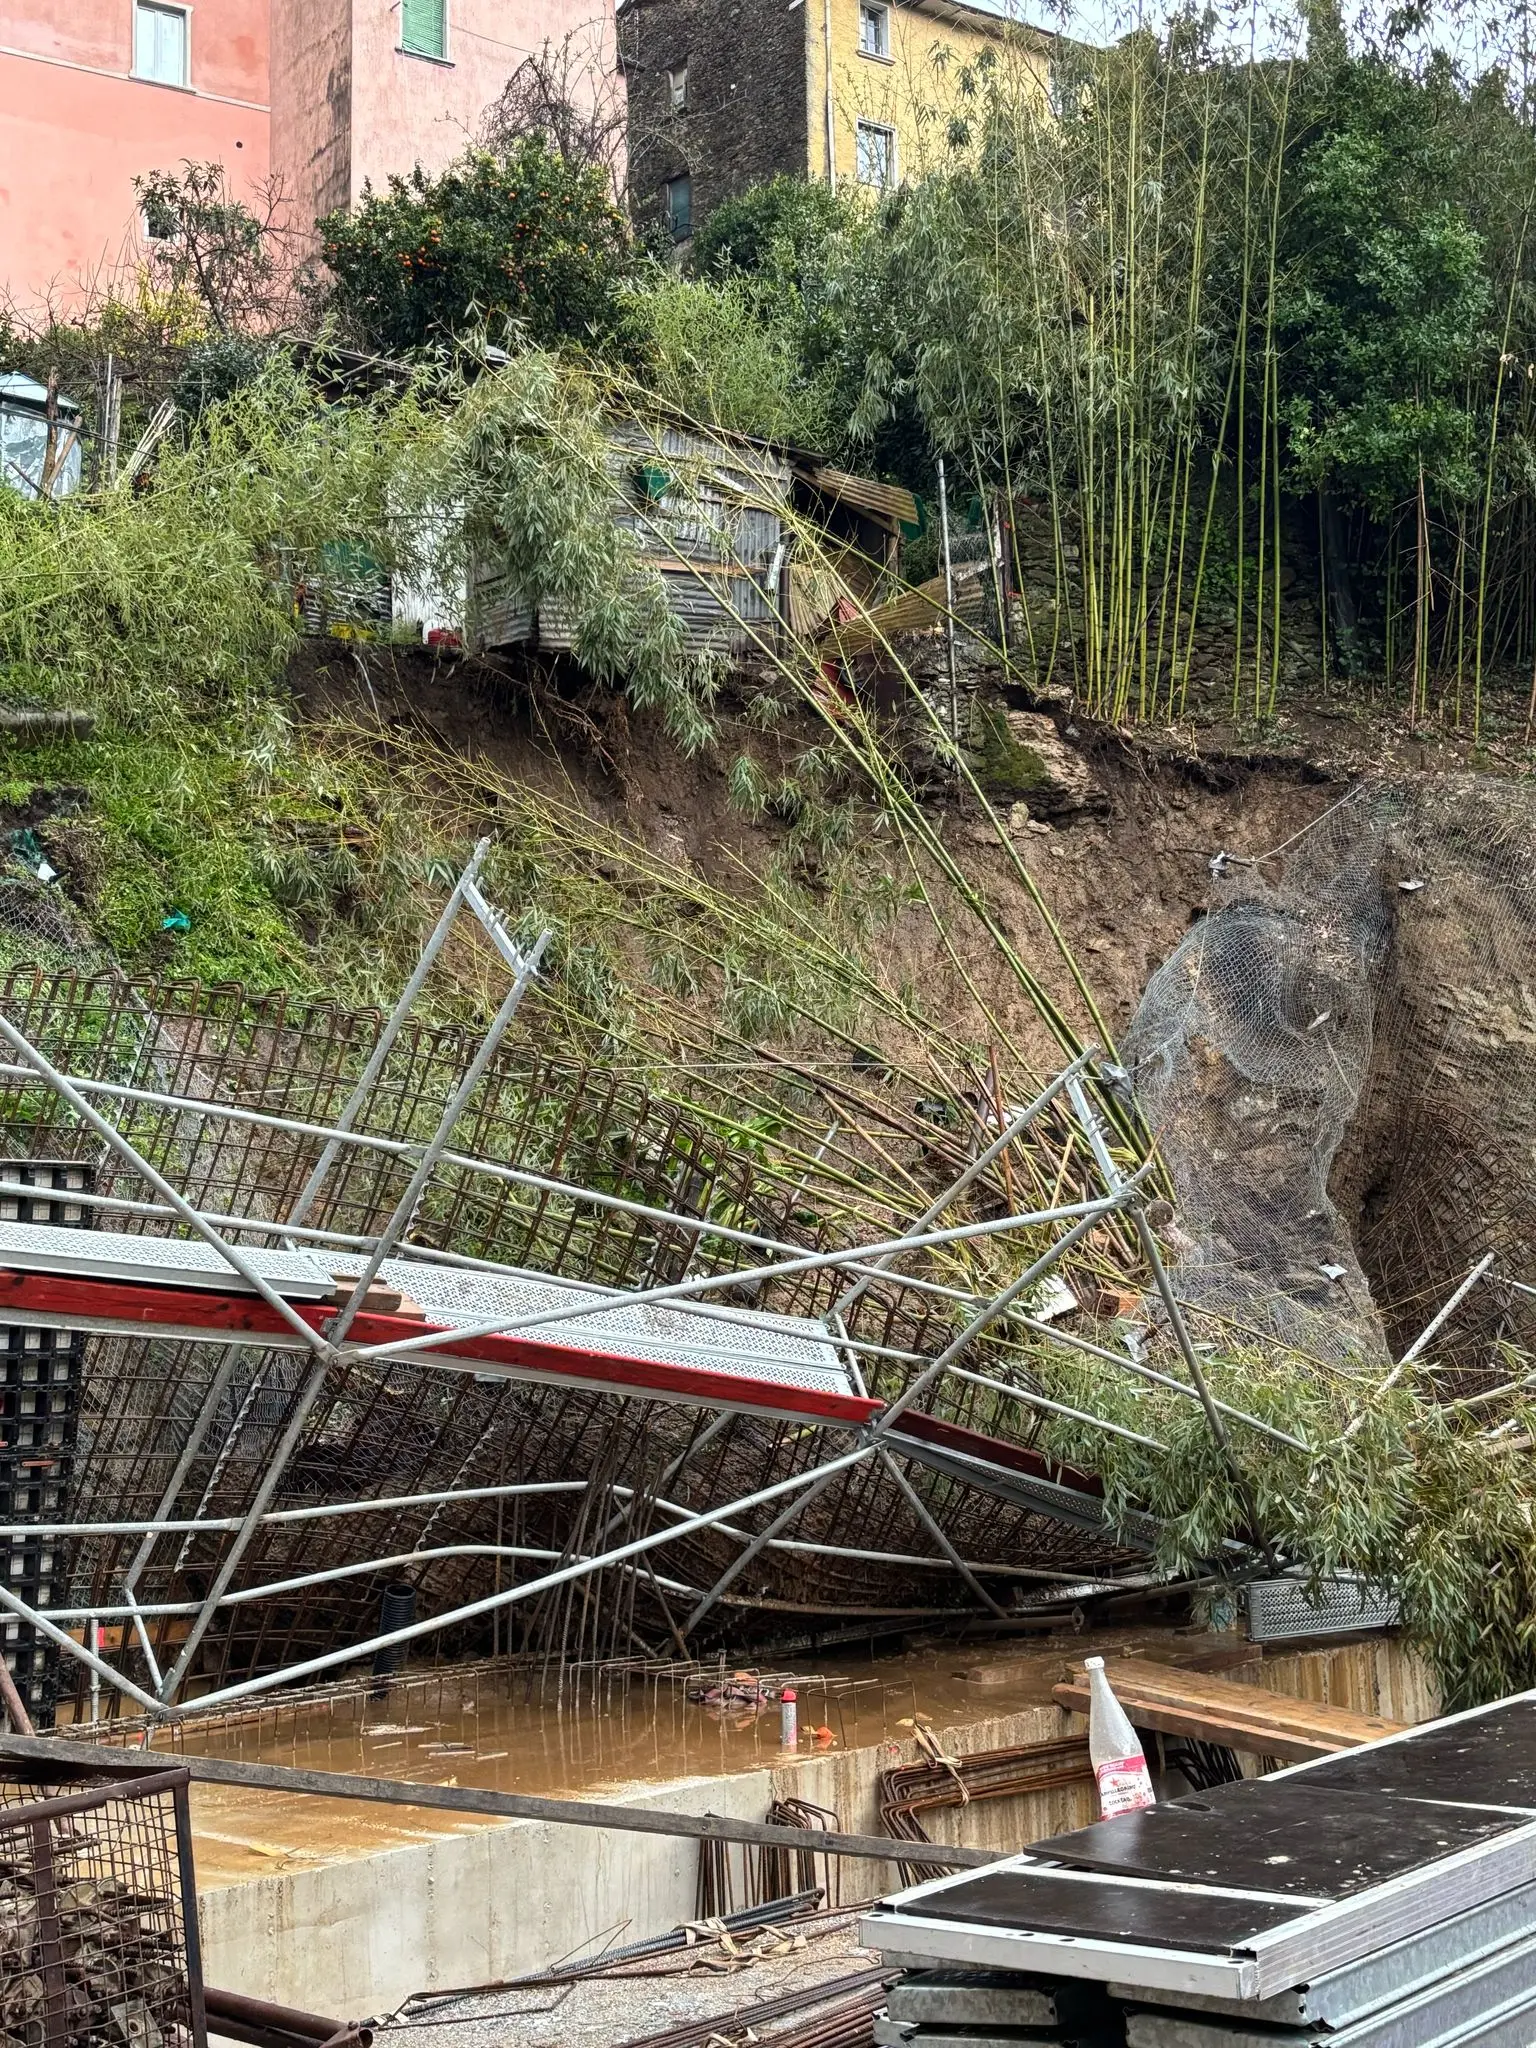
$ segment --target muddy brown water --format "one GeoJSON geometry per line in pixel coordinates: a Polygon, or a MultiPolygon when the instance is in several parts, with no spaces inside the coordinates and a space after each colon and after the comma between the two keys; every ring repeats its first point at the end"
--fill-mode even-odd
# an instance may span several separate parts
{"type": "MultiPolygon", "coordinates": [[[[183,1727],[175,1746],[191,1753],[419,1782],[567,1796],[627,1789],[784,1766],[778,1698],[701,1700],[690,1695],[718,1684],[720,1673],[573,1677],[562,1695],[550,1683],[532,1692],[525,1678],[481,1665],[408,1672],[377,1701],[360,1692],[183,1727]]],[[[765,1691],[791,1679],[797,1688],[802,1757],[911,1741],[913,1720],[921,1714],[942,1730],[1051,1704],[1051,1689],[1083,1655],[1122,1648],[1154,1651],[1175,1641],[1173,1630],[1070,1631],[981,1645],[938,1644],[888,1656],[826,1655],[792,1672],[783,1667],[761,1673],[765,1691]]],[[[474,1815],[195,1785],[193,1811],[199,1884],[206,1889],[343,1860],[501,1823],[474,1815]]]]}

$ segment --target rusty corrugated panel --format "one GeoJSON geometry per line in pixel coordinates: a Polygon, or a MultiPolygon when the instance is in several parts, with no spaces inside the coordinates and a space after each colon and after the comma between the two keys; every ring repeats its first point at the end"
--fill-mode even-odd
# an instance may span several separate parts
{"type": "Polygon", "coordinates": [[[484,650],[521,644],[533,638],[534,611],[522,591],[506,571],[485,571],[477,566],[472,581],[471,618],[470,622],[472,643],[484,650]]]}
{"type": "Polygon", "coordinates": [[[829,466],[810,467],[805,473],[812,486],[825,497],[854,506],[876,519],[894,528],[904,524],[915,527],[919,521],[914,495],[905,488],[850,474],[829,466]]]}

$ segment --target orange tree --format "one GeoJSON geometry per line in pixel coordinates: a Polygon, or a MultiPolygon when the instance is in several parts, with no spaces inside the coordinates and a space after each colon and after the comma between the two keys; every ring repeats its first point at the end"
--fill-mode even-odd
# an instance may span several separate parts
{"type": "Polygon", "coordinates": [[[540,135],[529,135],[502,156],[472,150],[432,179],[418,166],[409,178],[391,177],[384,192],[366,191],[356,210],[334,212],[318,224],[334,310],[360,340],[385,353],[407,353],[477,323],[515,323],[525,340],[542,345],[606,335],[617,317],[617,291],[638,260],[627,224],[611,202],[606,178],[598,168],[564,160],[540,135]]]}

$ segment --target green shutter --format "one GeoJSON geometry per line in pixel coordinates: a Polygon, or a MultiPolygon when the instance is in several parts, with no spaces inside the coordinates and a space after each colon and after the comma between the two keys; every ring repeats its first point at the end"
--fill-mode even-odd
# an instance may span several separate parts
{"type": "Polygon", "coordinates": [[[446,56],[446,0],[401,0],[401,46],[406,51],[440,59],[446,56]]]}

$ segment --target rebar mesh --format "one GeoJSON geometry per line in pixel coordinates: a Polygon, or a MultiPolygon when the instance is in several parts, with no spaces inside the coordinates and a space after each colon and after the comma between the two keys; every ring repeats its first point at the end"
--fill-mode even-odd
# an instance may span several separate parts
{"type": "Polygon", "coordinates": [[[23,1766],[0,1764],[0,2039],[30,2048],[206,2048],[185,1771],[113,1773],[111,1767],[47,1779],[23,1766]]]}
{"type": "Polygon", "coordinates": [[[1175,1279],[1182,1299],[1233,1328],[1343,1366],[1376,1367],[1407,1346],[1484,1253],[1495,1253],[1493,1274],[1448,1324],[1440,1350],[1473,1377],[1501,1338],[1536,1348],[1536,1304],[1506,1284],[1536,1275],[1536,792],[1527,785],[1473,775],[1361,785],[1278,856],[1225,870],[1209,913],[1150,982],[1125,1044],[1139,1101],[1172,1176],[1185,1243],[1175,1279]]]}
{"type": "MultiPolygon", "coordinates": [[[[792,1147],[748,1159],[730,1137],[738,1112],[726,1085],[695,1114],[653,1097],[639,1078],[546,1053],[526,1028],[493,1061],[428,1188],[411,1236],[416,1244],[630,1290],[754,1266],[764,1254],[690,1226],[704,1217],[808,1251],[893,1235],[966,1161],[971,1138],[896,1111],[876,1135],[883,1171],[864,1172],[851,1135],[820,1170],[792,1147]],[[463,1160],[494,1160],[669,1212],[663,1221],[474,1172],[463,1160]]],[[[407,1552],[451,1552],[411,1563],[422,1612],[440,1612],[498,1589],[531,1568],[493,1550],[534,1549],[562,1562],[662,1523],[655,1499],[663,1475],[705,1426],[697,1411],[400,1363],[358,1361],[331,1368],[299,1431],[272,1509],[539,1481],[578,1481],[582,1490],[542,1499],[457,1501],[258,1530],[230,1590],[407,1552]]],[[[196,1114],[173,1103],[109,1102],[122,1133],[205,1212],[276,1220],[288,1215],[379,1036],[379,1015],[244,996],[240,989],[21,972],[0,986],[0,1010],[59,1068],[78,1077],[278,1115],[314,1128],[309,1134],[196,1114]]],[[[187,1444],[198,1443],[174,1496],[177,1519],[245,1515],[304,1399],[311,1363],[293,1352],[96,1336],[87,1340],[69,1520],[137,1520],[156,1514],[187,1444]]],[[[787,1617],[934,1613],[973,1600],[901,1491],[879,1464],[842,1474],[800,1518],[797,1539],[935,1558],[934,1572],[786,1551],[766,1553],[720,1605],[725,1632],[783,1633],[787,1617]]],[[[709,1530],[668,1548],[651,1569],[620,1565],[517,1609],[507,1641],[595,1660],[669,1645],[675,1620],[658,1577],[709,1587],[740,1549],[729,1535],[709,1530]]],[[[393,1572],[338,1579],[287,1598],[225,1608],[199,1654],[193,1689],[292,1664],[374,1634],[381,1588],[393,1572]]],[[[928,1507],[965,1555],[1049,1572],[1104,1574],[1133,1555],[1112,1537],[1067,1527],[936,1473],[913,1474],[928,1507]]],[[[394,1141],[428,1136],[476,1047],[469,1032],[409,1024],[399,1038],[356,1128],[394,1141]]],[[[666,1493],[686,1507],[742,1497],[825,1456],[813,1430],[738,1415],[666,1493]]],[[[16,1154],[81,1160],[100,1200],[153,1195],[39,1081],[0,1080],[0,1136],[16,1154]]],[[[870,1287],[847,1319],[851,1337],[927,1358],[955,1331],[957,1307],[893,1273],[870,1287]]],[[[382,1227],[411,1171],[402,1157],[343,1149],[305,1222],[362,1239],[382,1227]]],[[[160,1540],[136,1587],[144,1606],[202,1600],[228,1548],[227,1533],[160,1540]]],[[[64,1545],[73,1606],[113,1606],[139,1539],[121,1536],[64,1545]]],[[[723,1292],[742,1306],[816,1316],[830,1310],[847,1277],[830,1269],[723,1292]]],[[[1050,1174],[1034,1192],[1067,1200],[1089,1188],[1064,1127],[1046,1119],[1050,1174]]],[[[802,1073],[788,1078],[802,1122],[849,1127],[846,1093],[822,1100],[802,1073]]],[[[975,1211],[1001,1214],[1027,1190],[1002,1181],[977,1187],[975,1211]]],[[[188,1624],[173,1616],[149,1624],[158,1658],[174,1660],[188,1624]]],[[[885,1360],[871,1376],[882,1398],[900,1391],[914,1369],[885,1360]]],[[[104,1208],[105,1225],[164,1233],[168,1223],[104,1208]]],[[[989,1425],[969,1387],[951,1402],[957,1420],[989,1425]]],[[[133,1661],[133,1634],[113,1620],[106,1646],[133,1661]]],[[[484,1647],[482,1631],[444,1647],[484,1647]]]]}

